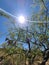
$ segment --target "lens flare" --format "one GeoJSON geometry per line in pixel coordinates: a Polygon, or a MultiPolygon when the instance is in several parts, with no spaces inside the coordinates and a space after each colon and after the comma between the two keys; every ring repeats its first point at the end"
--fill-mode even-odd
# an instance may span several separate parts
{"type": "Polygon", "coordinates": [[[26,21],[25,20],[24,16],[19,16],[18,19],[21,24],[22,24],[26,21]]]}

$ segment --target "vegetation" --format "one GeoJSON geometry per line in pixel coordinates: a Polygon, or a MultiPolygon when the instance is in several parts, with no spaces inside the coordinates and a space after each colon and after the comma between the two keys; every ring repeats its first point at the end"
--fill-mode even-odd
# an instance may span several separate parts
{"type": "MultiPolygon", "coordinates": [[[[3,65],[34,65],[32,64],[36,65],[35,64],[35,62],[37,62],[36,64],[39,64],[40,65],[40,64],[41,63],[41,65],[43,65],[45,65],[47,61],[45,62],[44,63],[44,64],[43,63],[44,59],[45,61],[44,57],[45,59],[45,53],[47,56],[46,51],[48,48],[49,50],[49,22],[48,24],[49,20],[49,16],[48,9],[46,5],[46,4],[49,0],[33,0],[34,3],[33,6],[36,7],[38,6],[39,7],[38,12],[34,13],[31,18],[30,20],[35,21],[37,22],[32,23],[34,22],[30,22],[28,23],[27,21],[27,26],[22,28],[23,27],[18,26],[17,27],[13,21],[8,23],[10,24],[11,23],[10,29],[9,27],[8,29],[9,33],[6,38],[4,43],[2,44],[2,48],[0,50],[0,61],[2,64],[3,65]],[[26,45],[27,47],[28,48],[25,47],[26,45]],[[42,60],[43,58],[43,61],[42,61],[40,60],[42,60]],[[37,61],[41,61],[39,62],[37,61]]],[[[46,59],[47,60],[48,60],[48,58],[46,59]]]]}

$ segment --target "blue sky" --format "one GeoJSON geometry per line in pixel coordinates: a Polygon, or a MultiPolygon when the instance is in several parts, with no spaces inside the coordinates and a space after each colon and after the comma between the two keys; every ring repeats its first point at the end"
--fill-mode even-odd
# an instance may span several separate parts
{"type": "MultiPolygon", "coordinates": [[[[0,8],[1,8],[12,14],[16,16],[20,14],[22,14],[26,16],[31,16],[31,15],[34,9],[36,13],[37,10],[38,12],[38,7],[33,9],[31,6],[33,4],[33,0],[0,0],[0,8]]],[[[5,22],[8,22],[8,19],[5,18],[0,16],[0,34],[3,33],[5,33],[4,35],[0,35],[0,39],[0,43],[4,42],[6,36],[6,31],[8,34],[7,26],[4,25],[5,22]]],[[[49,7],[49,1],[47,5],[46,3],[47,7],[49,7]]]]}
{"type": "MultiPolygon", "coordinates": [[[[29,14],[29,17],[32,13],[32,10],[31,5],[33,1],[31,0],[0,0],[0,8],[1,8],[10,13],[17,16],[17,15],[22,14],[26,16],[28,16],[29,14]]],[[[8,19],[5,18],[0,16],[0,34],[4,33],[4,35],[0,35],[0,43],[4,42],[6,35],[6,31],[8,33],[7,27],[3,24],[6,22],[8,22],[8,19]]]]}

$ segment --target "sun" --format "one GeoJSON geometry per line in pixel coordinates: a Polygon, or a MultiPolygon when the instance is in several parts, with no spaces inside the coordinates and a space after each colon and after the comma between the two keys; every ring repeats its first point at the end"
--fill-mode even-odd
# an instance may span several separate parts
{"type": "Polygon", "coordinates": [[[18,17],[18,20],[22,25],[25,21],[25,17],[21,15],[21,16],[18,17]]]}

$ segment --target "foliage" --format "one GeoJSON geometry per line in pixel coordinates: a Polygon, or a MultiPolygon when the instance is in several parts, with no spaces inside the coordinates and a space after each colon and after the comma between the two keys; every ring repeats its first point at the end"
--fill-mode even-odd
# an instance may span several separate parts
{"type": "Polygon", "coordinates": [[[19,56],[17,58],[21,60],[17,60],[17,62],[21,62],[23,59],[24,58],[29,60],[28,63],[29,61],[29,65],[31,65],[30,61],[31,63],[31,61],[34,62],[30,59],[33,59],[33,61],[37,54],[38,55],[42,55],[42,52],[40,51],[47,49],[45,48],[49,48],[49,23],[48,22],[49,18],[48,13],[48,9],[46,5],[46,4],[48,0],[47,1],[45,0],[33,0],[36,5],[35,7],[39,7],[38,11],[35,13],[33,11],[33,14],[30,20],[35,21],[37,21],[33,23],[33,22],[28,23],[27,21],[27,25],[24,29],[23,25],[22,27],[20,26],[16,26],[17,25],[17,22],[15,26],[15,24],[16,23],[12,22],[10,23],[13,24],[11,28],[8,29],[9,33],[9,35],[7,35],[8,40],[6,40],[6,45],[5,43],[1,46],[4,48],[6,48],[6,53],[11,56],[12,55],[13,57],[13,54],[20,54],[20,59],[19,56]],[[27,47],[25,50],[25,45],[24,45],[25,43],[27,47]]]}

